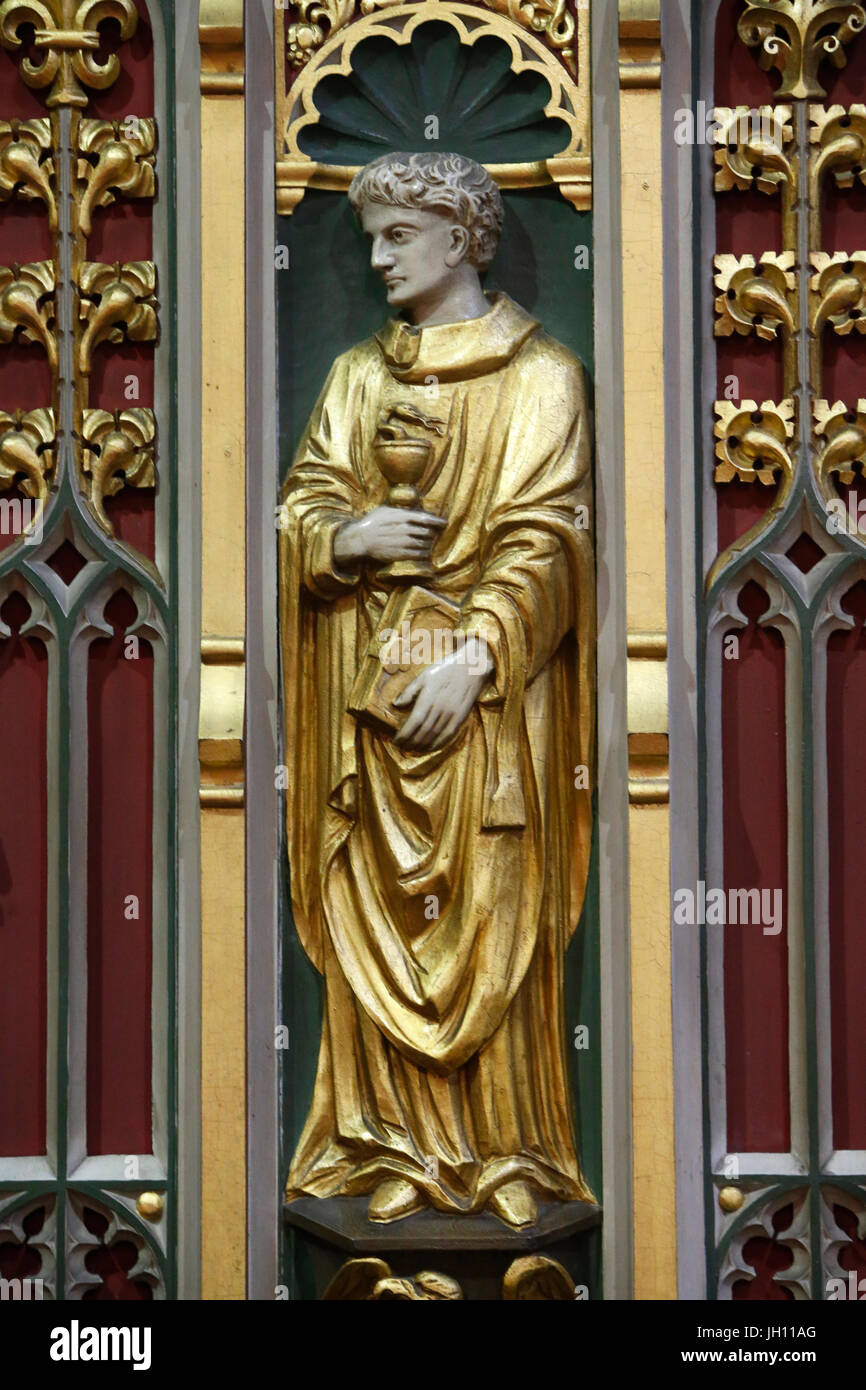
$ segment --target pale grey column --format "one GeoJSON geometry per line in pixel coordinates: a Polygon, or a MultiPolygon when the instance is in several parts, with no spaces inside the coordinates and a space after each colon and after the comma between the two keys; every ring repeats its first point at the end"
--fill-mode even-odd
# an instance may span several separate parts
{"type": "Polygon", "coordinates": [[[604,1298],[631,1299],[633,1291],[633,1219],[627,719],[626,714],[626,602],[620,126],[618,8],[615,0],[592,0],[592,103],[595,357],[596,493],[598,642],[598,756],[602,1089],[604,1298]]]}
{"type": "MultiPolygon", "coordinates": [[[[695,335],[695,315],[702,312],[694,297],[696,209],[702,196],[695,175],[693,149],[674,142],[675,113],[707,93],[694,90],[692,12],[689,0],[666,0],[662,7],[662,128],[664,217],[665,399],[671,850],[671,889],[696,885],[701,876],[700,842],[698,662],[698,610],[703,571],[699,550],[696,457],[704,457],[704,440],[696,434],[695,403],[703,398],[695,335]]],[[[681,1299],[706,1299],[706,1233],[704,1209],[704,1112],[702,1050],[700,934],[696,928],[672,926],[672,979],[678,1292],[681,1299]]],[[[719,0],[701,6],[702,21],[712,32],[719,0]]],[[[699,251],[711,293],[712,246],[699,251]]]]}
{"type": "Polygon", "coordinates": [[[275,238],[273,0],[245,0],[246,222],[246,418],[247,518],[246,753],[247,879],[247,1296],[251,1299],[274,1299],[277,1281],[280,1232],[278,1062],[275,1039],[279,1002],[279,797],[274,784],[279,755],[277,552],[275,518],[278,483],[276,408],[277,397],[274,244],[275,238]]]}
{"type": "MultiPolygon", "coordinates": [[[[176,225],[177,247],[178,454],[172,465],[177,468],[178,544],[177,594],[178,614],[178,950],[177,973],[178,1037],[177,1045],[178,1107],[178,1297],[189,1301],[201,1298],[201,987],[200,823],[198,741],[201,614],[201,301],[200,63],[196,3],[175,5],[176,119],[176,225]]],[[[165,73],[165,56],[157,49],[158,72],[165,73]]]]}

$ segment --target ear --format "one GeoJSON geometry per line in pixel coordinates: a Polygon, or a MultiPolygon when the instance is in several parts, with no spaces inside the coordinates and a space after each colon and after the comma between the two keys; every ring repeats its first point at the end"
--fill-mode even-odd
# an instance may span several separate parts
{"type": "Polygon", "coordinates": [[[461,225],[453,224],[450,228],[450,245],[445,257],[445,264],[450,268],[455,268],[464,260],[468,252],[471,240],[469,231],[461,225]]]}

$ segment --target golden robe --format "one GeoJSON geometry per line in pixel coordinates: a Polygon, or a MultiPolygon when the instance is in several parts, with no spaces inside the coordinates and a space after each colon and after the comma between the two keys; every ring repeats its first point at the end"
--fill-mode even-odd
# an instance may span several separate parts
{"type": "Polygon", "coordinates": [[[542,1198],[591,1200],[575,1155],[562,1001],[564,950],[581,914],[590,848],[591,792],[575,769],[592,766],[594,691],[594,588],[589,427],[581,363],[505,295],[497,295],[488,314],[466,322],[417,329],[397,321],[334,361],[282,493],[280,583],[291,887],[296,927],[310,960],[324,977],[326,1002],[314,1100],[289,1171],[287,1197],[362,1194],[389,1176],[407,1178],[441,1211],[478,1211],[504,1182],[525,1178],[542,1198]],[[464,726],[444,749],[422,752],[404,749],[347,713],[349,694],[388,597],[372,561],[350,574],[336,567],[331,548],[338,527],[386,501],[387,487],[370,450],[382,410],[409,405],[448,424],[436,446],[423,505],[448,520],[434,547],[431,588],[462,605],[460,628],[485,639],[496,669],[464,726]]]}

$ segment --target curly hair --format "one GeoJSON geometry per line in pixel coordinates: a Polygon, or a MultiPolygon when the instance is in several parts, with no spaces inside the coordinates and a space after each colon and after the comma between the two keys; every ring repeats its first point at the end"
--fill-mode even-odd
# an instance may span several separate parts
{"type": "Polygon", "coordinates": [[[395,152],[380,157],[361,169],[352,181],[348,195],[351,206],[359,218],[367,202],[449,214],[470,233],[470,242],[466,260],[479,271],[487,268],[495,253],[503,224],[503,206],[500,192],[492,178],[480,164],[457,153],[419,153],[395,152]]]}

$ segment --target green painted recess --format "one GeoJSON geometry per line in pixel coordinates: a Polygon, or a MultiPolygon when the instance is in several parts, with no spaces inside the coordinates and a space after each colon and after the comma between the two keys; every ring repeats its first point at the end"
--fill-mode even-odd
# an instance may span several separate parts
{"type": "MultiPolygon", "coordinates": [[[[321,122],[302,133],[303,152],[325,163],[361,165],[390,150],[454,150],[485,163],[529,162],[561,152],[569,135],[563,121],[544,117],[551,90],[541,74],[512,74],[508,46],[493,37],[462,48],[451,25],[433,22],[419,27],[409,46],[374,37],[356,46],[352,74],[326,76],[315,88],[321,122]],[[428,115],[438,114],[438,135],[430,139],[428,115]]],[[[344,194],[310,189],[290,217],[276,218],[275,244],[288,250],[288,268],[277,271],[278,376],[278,441],[281,479],[288,473],[298,443],[335,357],[376,332],[389,315],[382,282],[370,267],[368,246],[344,194]]],[[[504,191],[505,223],[498,252],[485,278],[485,289],[506,291],[580,358],[593,381],[592,215],[575,211],[554,186],[504,191]]],[[[595,833],[584,912],[566,958],[564,1017],[582,1166],[597,1199],[602,1200],[599,893],[597,837],[595,833]],[[572,1046],[577,1026],[587,1027],[589,1047],[579,1050],[572,1046]]],[[[281,887],[282,1016],[290,1031],[289,1047],[282,1054],[280,1197],[312,1096],[321,1027],[322,983],[303,951],[293,927],[285,839],[283,835],[281,887]]],[[[301,1242],[284,1228],[280,1278],[294,1299],[313,1296],[301,1242]]],[[[600,1288],[600,1246],[591,1256],[593,1297],[600,1288]]]]}

